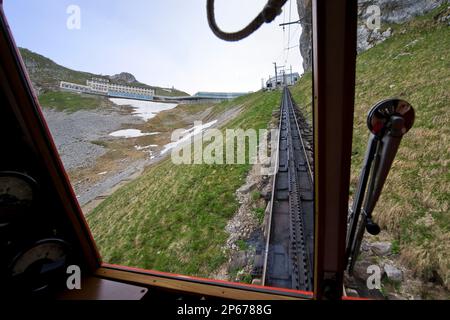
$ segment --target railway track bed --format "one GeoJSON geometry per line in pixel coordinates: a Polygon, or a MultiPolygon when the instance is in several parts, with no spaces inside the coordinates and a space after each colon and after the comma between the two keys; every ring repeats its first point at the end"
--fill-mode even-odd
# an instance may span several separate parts
{"type": "Polygon", "coordinates": [[[308,156],[306,144],[296,116],[296,109],[289,89],[285,88],[283,94],[280,118],[280,130],[278,150],[278,171],[274,180],[271,203],[271,212],[269,222],[263,266],[263,284],[267,286],[306,291],[311,291],[313,280],[312,274],[313,250],[313,227],[314,221],[313,216],[314,194],[312,170],[308,156]]]}

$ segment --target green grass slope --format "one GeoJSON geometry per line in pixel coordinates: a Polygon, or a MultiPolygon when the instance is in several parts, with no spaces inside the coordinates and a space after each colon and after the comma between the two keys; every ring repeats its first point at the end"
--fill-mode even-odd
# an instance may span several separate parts
{"type": "Polygon", "coordinates": [[[35,87],[41,88],[45,91],[53,90],[58,90],[59,88],[60,81],[67,81],[81,84],[85,84],[87,79],[98,76],[90,73],[75,71],[57,64],[51,60],[41,55],[24,48],[19,48],[20,53],[25,64],[31,79],[35,87]]]}
{"type": "MultiPolygon", "coordinates": [[[[382,195],[375,212],[376,220],[393,235],[395,244],[399,244],[401,257],[406,264],[419,275],[429,279],[438,275],[448,288],[450,284],[450,218],[449,214],[450,192],[450,175],[449,171],[450,153],[449,139],[450,135],[450,30],[446,24],[438,22],[437,16],[448,10],[446,5],[426,15],[401,25],[392,25],[395,31],[394,36],[358,56],[355,121],[353,141],[352,176],[352,192],[356,186],[368,139],[368,130],[366,126],[366,116],[372,105],[380,100],[391,97],[400,97],[410,102],[416,110],[416,122],[413,129],[405,136],[382,195]]],[[[311,74],[304,76],[300,82],[292,91],[299,105],[311,106],[311,74]]]]}
{"type": "Polygon", "coordinates": [[[105,99],[105,97],[92,95],[74,93],[70,92],[60,91],[49,91],[41,94],[38,98],[41,106],[45,108],[56,109],[54,110],[69,112],[69,113],[74,112],[81,110],[97,109],[108,104],[108,99],[105,99]]]}
{"type": "MultiPolygon", "coordinates": [[[[108,262],[169,272],[207,277],[225,262],[226,256],[222,249],[228,236],[225,230],[226,224],[236,211],[239,205],[235,195],[236,190],[243,184],[250,165],[174,165],[170,158],[155,166],[150,168],[139,178],[117,191],[92,212],[87,218],[96,241],[104,260],[108,262]]],[[[266,93],[258,92],[232,101],[216,105],[212,114],[217,116],[232,106],[242,106],[242,112],[227,124],[225,128],[258,129],[266,128],[272,117],[273,111],[278,109],[281,97],[279,92],[266,93]]]]}

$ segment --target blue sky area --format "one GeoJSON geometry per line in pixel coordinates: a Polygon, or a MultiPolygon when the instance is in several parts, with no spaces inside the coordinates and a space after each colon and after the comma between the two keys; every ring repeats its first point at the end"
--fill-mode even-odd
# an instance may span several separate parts
{"type": "MultiPolygon", "coordinates": [[[[253,91],[261,89],[261,79],[274,74],[273,62],[294,67],[294,71],[302,72],[302,61],[298,47],[288,50],[284,48],[298,45],[301,31],[300,25],[296,24],[291,27],[289,40],[289,27],[284,30],[277,25],[289,19],[289,10],[292,21],[299,20],[295,1],[286,4],[284,12],[274,23],[264,26],[249,38],[237,43],[222,42],[213,35],[208,26],[206,16],[206,0],[89,0],[41,0],[37,1],[23,0],[4,0],[5,12],[18,45],[48,57],[60,64],[73,69],[107,75],[130,71],[140,82],[166,87],[175,87],[193,94],[198,91],[253,91]],[[67,28],[68,13],[67,8],[71,5],[77,5],[81,10],[81,28],[73,30],[67,28]]],[[[234,31],[246,25],[261,10],[267,0],[216,0],[217,21],[227,31],[234,31]]]]}

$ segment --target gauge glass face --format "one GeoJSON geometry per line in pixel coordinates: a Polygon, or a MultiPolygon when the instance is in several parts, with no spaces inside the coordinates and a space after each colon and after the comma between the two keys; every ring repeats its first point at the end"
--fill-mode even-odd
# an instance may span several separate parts
{"type": "Polygon", "coordinates": [[[414,122],[415,115],[414,110],[408,102],[402,100],[396,99],[390,99],[381,102],[372,109],[369,114],[368,119],[368,125],[369,129],[373,134],[378,135],[383,134],[387,124],[388,124],[390,119],[393,115],[397,115],[402,117],[405,121],[404,127],[403,134],[410,130],[414,122]]]}
{"type": "Polygon", "coordinates": [[[67,257],[68,253],[67,247],[64,242],[60,241],[47,241],[36,245],[30,249],[26,251],[21,255],[17,258],[12,266],[11,271],[12,276],[15,276],[29,272],[39,272],[41,268],[47,264],[51,264],[60,261],[65,261],[67,257]]]}
{"type": "Polygon", "coordinates": [[[19,173],[14,173],[0,172],[0,228],[9,225],[17,219],[21,218],[23,214],[28,212],[34,199],[35,183],[33,179],[19,173]]]}
{"type": "Polygon", "coordinates": [[[5,206],[9,206],[16,205],[24,203],[30,203],[33,199],[33,186],[29,182],[24,179],[17,176],[11,175],[7,175],[3,176],[0,176],[0,207],[5,206]]]}

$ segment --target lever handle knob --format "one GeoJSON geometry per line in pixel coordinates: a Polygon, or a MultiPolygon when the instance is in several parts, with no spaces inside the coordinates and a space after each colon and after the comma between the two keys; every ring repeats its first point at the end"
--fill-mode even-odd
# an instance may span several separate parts
{"type": "Polygon", "coordinates": [[[372,219],[368,218],[367,217],[366,225],[366,229],[369,234],[374,235],[378,235],[381,231],[381,229],[378,224],[373,221],[372,219]]]}

